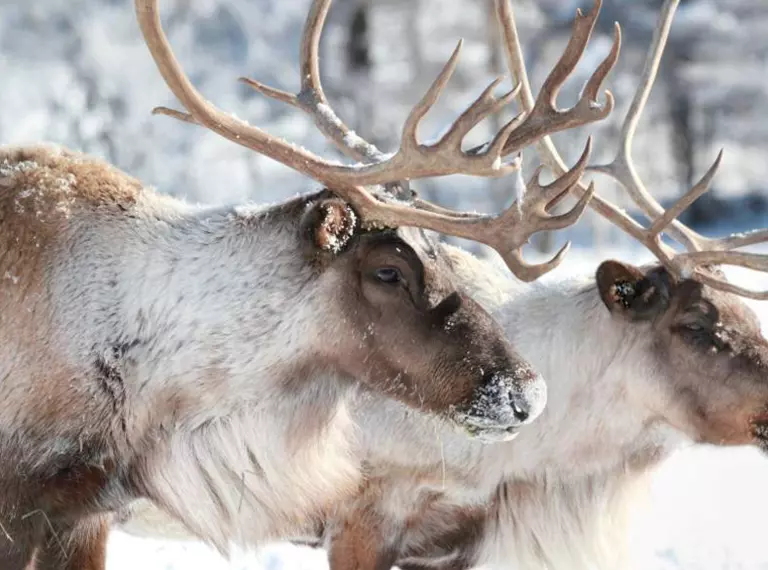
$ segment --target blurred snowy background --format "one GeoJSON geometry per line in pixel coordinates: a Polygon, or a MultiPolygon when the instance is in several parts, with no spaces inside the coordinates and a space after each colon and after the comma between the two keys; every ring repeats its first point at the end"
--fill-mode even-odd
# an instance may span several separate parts
{"type": "MultiPolygon", "coordinates": [[[[0,0],[0,143],[53,141],[100,156],[165,192],[203,202],[274,201],[317,186],[292,171],[196,127],[148,114],[154,105],[176,106],[141,40],[130,0],[0,0]]],[[[682,0],[658,81],[636,138],[635,161],[647,185],[667,203],[703,173],[721,146],[726,148],[725,158],[711,193],[699,201],[684,220],[710,235],[768,224],[768,123],[763,116],[768,104],[768,4],[763,0],[682,0]]],[[[322,45],[322,70],[327,94],[340,115],[358,132],[386,150],[395,150],[404,117],[439,70],[460,36],[466,41],[457,72],[445,94],[423,125],[421,137],[433,137],[504,68],[489,0],[335,0],[322,45]]],[[[335,153],[299,111],[267,100],[235,81],[243,74],[283,89],[297,89],[299,38],[309,0],[162,0],[164,24],[175,51],[193,82],[218,106],[323,155],[333,157],[335,153]]],[[[651,541],[646,568],[743,569],[768,568],[764,521],[768,506],[768,462],[752,450],[698,450],[687,452],[665,465],[658,476],[651,521],[636,532],[651,541]]],[[[594,161],[610,158],[621,118],[628,106],[661,0],[605,0],[598,29],[582,61],[560,97],[561,107],[573,104],[583,83],[610,47],[612,22],[619,21],[624,33],[621,60],[607,82],[618,103],[613,115],[605,123],[554,137],[568,163],[577,159],[588,133],[596,135],[594,161]]],[[[147,541],[115,533],[110,550],[109,570],[205,568],[323,568],[324,554],[279,544],[229,564],[201,545],[147,541]]],[[[576,7],[590,8],[589,0],[512,0],[535,91],[566,44],[576,7]]],[[[535,240],[534,257],[571,238],[577,246],[560,272],[593,269],[598,261],[611,255],[634,261],[649,257],[601,220],[589,213],[576,229],[535,240]]],[[[458,176],[414,184],[420,192],[449,206],[496,212],[509,202],[512,180],[488,181],[458,176]]],[[[506,115],[479,126],[470,135],[470,143],[483,143],[506,115]]],[[[626,206],[613,185],[599,178],[598,192],[626,206]]],[[[766,277],[748,276],[755,286],[768,286],[766,277]]],[[[768,303],[755,304],[768,325],[768,303]]],[[[527,152],[525,170],[528,174],[536,157],[527,152]]]]}

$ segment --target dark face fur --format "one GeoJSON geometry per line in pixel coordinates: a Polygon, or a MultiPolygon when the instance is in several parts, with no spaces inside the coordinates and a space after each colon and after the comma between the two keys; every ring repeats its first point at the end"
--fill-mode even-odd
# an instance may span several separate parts
{"type": "Polygon", "coordinates": [[[449,417],[471,433],[486,440],[509,439],[519,426],[530,422],[542,412],[546,399],[545,383],[528,363],[512,350],[503,331],[484,309],[453,286],[453,270],[445,256],[439,256],[433,242],[422,231],[411,229],[360,231],[354,229],[354,215],[339,200],[322,200],[309,210],[304,222],[316,246],[327,251],[316,258],[324,271],[332,272],[337,281],[345,325],[334,356],[340,368],[378,392],[386,394],[414,407],[449,417]],[[344,236],[343,253],[339,247],[339,235],[344,236]]]}
{"type": "Polygon", "coordinates": [[[597,272],[597,281],[602,299],[610,311],[642,326],[649,325],[654,354],[665,378],[669,378],[668,394],[679,418],[674,418],[690,427],[691,435],[700,441],[724,445],[758,443],[764,449],[768,449],[768,341],[761,335],[758,318],[736,295],[720,292],[689,279],[676,280],[663,268],[640,269],[613,261],[602,263],[597,272]]]}

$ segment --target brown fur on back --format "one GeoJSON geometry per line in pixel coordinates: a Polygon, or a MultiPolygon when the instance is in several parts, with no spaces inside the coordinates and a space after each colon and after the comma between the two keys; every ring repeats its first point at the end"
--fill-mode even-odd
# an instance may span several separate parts
{"type": "Polygon", "coordinates": [[[84,207],[91,209],[101,207],[128,210],[134,205],[143,188],[140,182],[106,163],[88,156],[65,149],[51,146],[0,148],[0,267],[6,270],[17,269],[39,256],[37,252],[46,250],[58,236],[60,231],[75,212],[84,207]]]}
{"type": "MultiPolygon", "coordinates": [[[[106,163],[66,149],[50,146],[0,148],[0,316],[0,340],[8,326],[23,326],[31,313],[44,320],[49,314],[47,304],[43,287],[45,273],[55,249],[65,246],[65,230],[79,209],[99,207],[127,210],[133,206],[142,190],[141,183],[106,163]],[[21,316],[13,313],[24,304],[26,311],[21,316]]],[[[28,323],[27,329],[35,328],[40,323],[28,323]]]]}
{"type": "Polygon", "coordinates": [[[57,251],[67,248],[68,228],[82,222],[80,213],[99,209],[128,211],[132,208],[143,190],[140,182],[100,160],[54,146],[0,147],[0,345],[6,353],[0,361],[0,395],[23,423],[25,415],[50,418],[73,413],[78,408],[71,395],[70,382],[84,373],[65,360],[58,348],[52,328],[53,306],[47,284],[57,251]],[[36,377],[44,377],[48,393],[31,400],[25,392],[36,377]],[[34,407],[34,413],[29,415],[27,407],[34,407]]]}

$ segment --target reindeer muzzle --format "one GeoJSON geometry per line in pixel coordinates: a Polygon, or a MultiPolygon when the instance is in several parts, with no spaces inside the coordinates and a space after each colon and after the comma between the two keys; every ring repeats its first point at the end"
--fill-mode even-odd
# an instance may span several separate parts
{"type": "Polygon", "coordinates": [[[476,390],[473,399],[466,405],[455,409],[453,419],[471,436],[485,442],[507,441],[514,438],[522,427],[534,421],[542,412],[546,404],[547,397],[546,384],[540,375],[528,367],[521,366],[512,374],[491,373],[476,390]]]}

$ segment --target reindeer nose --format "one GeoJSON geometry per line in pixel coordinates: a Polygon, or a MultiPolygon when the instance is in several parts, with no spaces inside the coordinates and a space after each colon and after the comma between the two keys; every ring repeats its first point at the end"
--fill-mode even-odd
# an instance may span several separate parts
{"type": "Polygon", "coordinates": [[[546,400],[546,392],[545,385],[540,377],[536,376],[532,381],[524,385],[515,384],[507,391],[508,399],[508,412],[507,416],[512,424],[519,426],[530,424],[538,417],[543,410],[546,400]]]}
{"type": "Polygon", "coordinates": [[[546,404],[547,398],[546,384],[542,376],[533,370],[526,367],[525,370],[518,371],[513,382],[510,392],[510,406],[513,416],[521,425],[530,423],[538,417],[542,412],[546,404]]]}
{"type": "Polygon", "coordinates": [[[531,423],[540,415],[546,405],[546,386],[541,376],[529,369],[516,371],[512,376],[493,374],[488,375],[484,383],[476,391],[474,400],[464,411],[463,416],[466,423],[481,429],[515,429],[531,423]]]}

